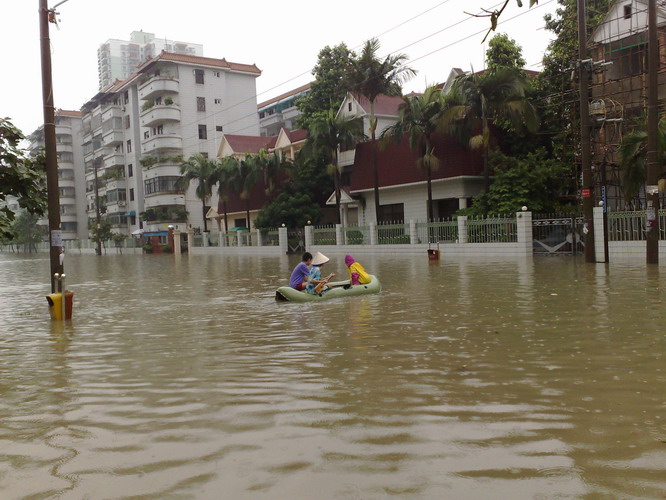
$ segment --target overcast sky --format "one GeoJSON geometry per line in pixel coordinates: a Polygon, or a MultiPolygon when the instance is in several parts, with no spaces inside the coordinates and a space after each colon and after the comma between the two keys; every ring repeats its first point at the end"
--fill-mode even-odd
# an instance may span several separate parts
{"type": "MultiPolygon", "coordinates": [[[[96,52],[99,45],[110,38],[128,40],[131,31],[142,30],[171,39],[204,44],[204,56],[244,63],[255,63],[264,73],[257,79],[258,103],[310,81],[317,54],[325,45],[334,45],[344,41],[351,48],[355,48],[372,36],[380,37],[382,57],[390,52],[405,52],[411,60],[410,66],[418,71],[418,75],[404,86],[405,92],[422,90],[428,84],[444,81],[452,67],[481,69],[483,65],[483,32],[489,24],[488,19],[473,18],[465,14],[498,5],[495,0],[418,0],[410,2],[391,0],[338,0],[334,2],[295,0],[272,2],[261,0],[230,1],[194,0],[116,0],[111,2],[96,0],[70,0],[58,8],[60,15],[59,29],[51,24],[51,39],[55,106],[66,109],[77,109],[97,92],[98,85],[96,52]]],[[[39,47],[38,0],[4,0],[0,14],[0,43],[3,69],[0,81],[0,116],[10,118],[27,134],[43,121],[39,47]]],[[[543,15],[556,9],[555,0],[540,0],[540,6],[519,8],[512,0],[502,16],[497,32],[505,32],[520,44],[529,69],[539,70],[542,55],[552,34],[543,29],[543,15]]],[[[58,0],[50,0],[49,5],[55,5],[58,0]]]]}

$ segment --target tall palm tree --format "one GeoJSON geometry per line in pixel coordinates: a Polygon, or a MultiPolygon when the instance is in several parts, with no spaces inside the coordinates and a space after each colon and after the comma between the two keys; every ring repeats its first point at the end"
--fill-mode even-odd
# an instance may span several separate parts
{"type": "Polygon", "coordinates": [[[216,161],[207,158],[201,154],[197,153],[189,157],[189,159],[181,164],[181,178],[178,183],[183,189],[187,190],[191,181],[195,180],[198,182],[195,193],[198,198],[202,201],[202,210],[204,225],[204,231],[208,231],[207,227],[206,212],[206,202],[212,195],[212,188],[214,184],[214,179],[213,175],[216,170],[216,161]]]}
{"type": "Polygon", "coordinates": [[[254,159],[257,167],[261,172],[264,183],[266,196],[270,198],[277,190],[279,178],[281,173],[290,169],[293,163],[286,158],[284,153],[280,153],[276,151],[272,153],[268,153],[265,149],[261,149],[254,159]]]}
{"type": "Polygon", "coordinates": [[[249,200],[251,191],[255,186],[261,174],[261,172],[257,165],[256,157],[247,154],[243,159],[230,158],[228,161],[229,175],[229,184],[232,190],[239,194],[240,198],[245,200],[246,204],[246,220],[248,230],[251,229],[250,218],[249,200]]]}
{"type": "Polygon", "coordinates": [[[439,168],[440,161],[434,154],[434,149],[432,145],[433,134],[437,131],[441,114],[443,109],[444,100],[441,90],[435,86],[427,87],[422,95],[403,97],[404,102],[400,105],[398,122],[383,131],[379,146],[384,147],[392,140],[399,144],[405,135],[408,137],[410,149],[418,154],[417,166],[425,171],[427,175],[427,188],[428,202],[427,211],[428,221],[433,221],[432,178],[432,172],[439,168]]]}
{"type": "MultiPolygon", "coordinates": [[[[375,101],[380,94],[401,95],[401,85],[417,73],[405,65],[408,59],[405,54],[391,54],[381,60],[378,55],[380,44],[376,37],[366,41],[366,42],[358,58],[352,60],[352,68],[348,78],[351,86],[351,90],[359,93],[368,99],[370,103],[370,126],[369,131],[373,143],[376,139],[377,120],[375,116],[375,101]]],[[[376,151],[373,146],[373,176],[376,217],[379,217],[379,184],[376,160],[376,151]]]]}
{"type": "Polygon", "coordinates": [[[304,147],[300,153],[306,157],[316,158],[320,156],[325,159],[327,171],[334,179],[337,218],[339,224],[341,221],[340,211],[341,189],[341,170],[338,160],[338,149],[343,148],[349,148],[353,146],[364,138],[362,121],[353,117],[336,117],[336,111],[332,109],[315,118],[311,124],[308,138],[304,147]]]}
{"type": "Polygon", "coordinates": [[[491,146],[490,135],[490,123],[506,124],[518,132],[535,132],[538,126],[538,118],[535,108],[527,99],[525,94],[528,84],[525,76],[509,68],[501,67],[493,71],[489,71],[481,74],[472,72],[458,76],[454,82],[447,98],[447,103],[440,122],[441,130],[457,137],[464,144],[474,149],[482,149],[484,166],[484,189],[487,194],[490,184],[488,162],[488,152],[491,146]]]}
{"type": "Polygon", "coordinates": [[[226,232],[229,229],[228,220],[227,202],[229,198],[229,193],[231,189],[232,170],[234,167],[233,162],[233,158],[222,158],[216,163],[216,167],[211,179],[212,185],[217,185],[218,193],[218,200],[222,203],[224,215],[224,226],[226,232]]]}
{"type": "MultiPolygon", "coordinates": [[[[619,160],[621,171],[621,188],[626,200],[629,201],[636,197],[640,192],[641,187],[645,186],[647,178],[646,174],[647,156],[647,133],[645,129],[645,122],[636,129],[623,137],[622,141],[619,148],[619,160]]],[[[659,122],[658,128],[657,156],[659,164],[663,166],[666,162],[666,118],[662,117],[659,122]]]]}

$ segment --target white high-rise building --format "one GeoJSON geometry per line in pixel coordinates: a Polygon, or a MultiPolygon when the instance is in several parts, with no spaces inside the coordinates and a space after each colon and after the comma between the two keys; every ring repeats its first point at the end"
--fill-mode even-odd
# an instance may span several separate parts
{"type": "MultiPolygon", "coordinates": [[[[204,215],[201,200],[195,195],[196,181],[185,191],[178,185],[181,162],[197,152],[214,159],[223,133],[258,135],[259,131],[256,97],[256,79],[262,72],[254,65],[233,63],[226,60],[183,55],[163,52],[142,65],[132,77],[102,90],[83,106],[83,149],[86,171],[88,217],[96,218],[96,199],[99,198],[100,214],[111,222],[114,231],[129,234],[144,229],[146,236],[165,236],[169,224],[183,230],[190,226],[203,228],[204,215]]],[[[208,202],[209,206],[216,206],[217,196],[208,202]]]]}
{"type": "Polygon", "coordinates": [[[130,40],[109,39],[98,47],[98,63],[99,85],[100,90],[119,80],[125,80],[131,76],[142,63],[164,51],[174,53],[186,55],[203,56],[203,45],[194,43],[169,40],[165,38],[156,38],[154,34],[141,31],[133,31],[130,36],[130,40]]]}
{"type": "MultiPolygon", "coordinates": [[[[82,113],[78,111],[58,109],[55,113],[56,139],[56,148],[58,168],[58,180],[60,203],[60,213],[62,236],[65,240],[84,238],[88,236],[85,189],[85,177],[81,141],[82,113]]],[[[42,125],[28,137],[30,151],[36,153],[44,149],[44,131],[42,125]]],[[[39,222],[48,225],[48,221],[45,217],[39,222]]]]}

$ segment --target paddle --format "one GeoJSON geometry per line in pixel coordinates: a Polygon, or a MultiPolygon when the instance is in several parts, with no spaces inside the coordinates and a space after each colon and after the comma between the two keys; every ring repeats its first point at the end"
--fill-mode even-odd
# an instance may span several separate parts
{"type": "Polygon", "coordinates": [[[335,275],[336,274],[332,273],[327,276],[327,277],[317,281],[319,281],[319,282],[314,289],[315,293],[320,294],[323,290],[324,287],[331,278],[335,276],[335,275]]]}

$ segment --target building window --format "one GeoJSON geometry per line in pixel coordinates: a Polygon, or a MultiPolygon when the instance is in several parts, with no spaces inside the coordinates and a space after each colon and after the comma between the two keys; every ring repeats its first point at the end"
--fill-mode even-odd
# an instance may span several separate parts
{"type": "Polygon", "coordinates": [[[348,111],[351,112],[352,110],[352,103],[350,102],[348,102],[348,111]]]}
{"type": "Polygon", "coordinates": [[[132,164],[128,164],[128,177],[132,177],[133,175],[133,166],[132,164]]]}
{"type": "Polygon", "coordinates": [[[180,176],[163,176],[161,177],[157,177],[150,179],[144,181],[144,191],[146,195],[165,192],[170,193],[181,193],[182,189],[180,186],[180,176]]]}
{"type": "Polygon", "coordinates": [[[126,145],[126,149],[127,153],[131,153],[132,149],[131,142],[131,140],[127,140],[126,145]]]}
{"type": "Polygon", "coordinates": [[[199,139],[207,139],[207,130],[206,125],[199,124],[198,127],[198,133],[199,139]]]}
{"type": "Polygon", "coordinates": [[[134,188],[130,188],[129,191],[129,193],[130,201],[134,201],[134,188]]]}
{"type": "Polygon", "coordinates": [[[218,132],[222,132],[223,130],[223,126],[219,125],[217,126],[216,127],[216,131],[218,132]]]}
{"type": "Polygon", "coordinates": [[[194,71],[195,77],[195,83],[200,84],[204,84],[204,70],[199,69],[195,69],[194,71]]]}
{"type": "Polygon", "coordinates": [[[396,204],[380,205],[380,211],[378,219],[379,222],[388,223],[404,223],[404,203],[398,203],[396,204]]]}
{"type": "Polygon", "coordinates": [[[221,104],[221,98],[215,98],[214,101],[215,104],[221,104]]]}
{"type": "Polygon", "coordinates": [[[150,135],[150,132],[149,131],[145,131],[144,134],[144,140],[145,140],[149,139],[150,135]]]}
{"type": "Polygon", "coordinates": [[[153,135],[162,135],[164,134],[163,129],[163,125],[161,124],[151,130],[153,130],[153,135]]]}
{"type": "Polygon", "coordinates": [[[246,219],[244,218],[236,218],[238,219],[234,219],[234,227],[241,228],[246,228],[246,219]]]}
{"type": "Polygon", "coordinates": [[[214,76],[219,78],[220,76],[220,72],[218,71],[214,71],[214,76]]]}
{"type": "Polygon", "coordinates": [[[197,97],[197,111],[201,112],[205,112],[206,111],[205,98],[203,97],[197,97]]]}
{"type": "Polygon", "coordinates": [[[130,116],[131,115],[125,115],[124,120],[124,127],[125,129],[129,129],[131,125],[130,116]]]}
{"type": "Polygon", "coordinates": [[[202,152],[200,153],[202,156],[203,157],[207,159],[209,158],[209,154],[206,152],[202,152]]]}
{"type": "Polygon", "coordinates": [[[624,10],[624,19],[630,19],[632,15],[632,5],[630,4],[626,5],[625,4],[623,8],[624,10]]]}
{"type": "Polygon", "coordinates": [[[128,104],[129,102],[129,96],[128,91],[125,91],[124,94],[124,104],[128,104]]]}

